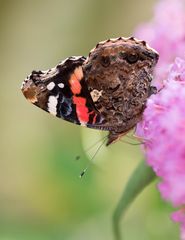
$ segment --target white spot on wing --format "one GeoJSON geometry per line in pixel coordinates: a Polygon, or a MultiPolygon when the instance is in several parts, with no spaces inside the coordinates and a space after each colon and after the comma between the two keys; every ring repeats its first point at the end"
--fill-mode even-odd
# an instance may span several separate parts
{"type": "Polygon", "coordinates": [[[86,127],[86,123],[84,122],[80,122],[80,124],[81,126],[86,127]]]}
{"type": "Polygon", "coordinates": [[[64,88],[64,84],[63,83],[59,83],[58,86],[60,88],[64,88]]]}
{"type": "Polygon", "coordinates": [[[29,79],[31,74],[29,75],[28,75],[24,81],[23,80],[21,87],[21,91],[23,89],[25,84],[26,84],[26,81],[27,83],[29,79]]]}
{"type": "Polygon", "coordinates": [[[58,96],[53,96],[53,95],[49,97],[48,102],[48,112],[51,113],[51,114],[56,116],[57,112],[57,108],[58,98],[60,96],[56,95],[58,96]]]}
{"type": "Polygon", "coordinates": [[[81,56],[71,56],[70,59],[74,60],[78,60],[83,57],[81,56]]]}
{"type": "Polygon", "coordinates": [[[59,63],[61,65],[65,63],[69,58],[66,58],[59,63]]]}
{"type": "Polygon", "coordinates": [[[81,56],[73,56],[69,57],[60,62],[59,65],[62,65],[66,63],[66,61],[70,60],[74,60],[75,61],[80,59],[81,58],[83,57],[81,56]]]}
{"type": "Polygon", "coordinates": [[[115,42],[119,39],[117,38],[110,38],[110,40],[113,42],[115,42]]]}
{"type": "Polygon", "coordinates": [[[94,89],[94,90],[90,92],[90,94],[92,98],[93,102],[99,101],[98,100],[102,95],[103,90],[99,91],[96,89],[94,89]]]}
{"type": "Polygon", "coordinates": [[[104,44],[108,41],[106,40],[99,42],[99,44],[104,44]]]}
{"type": "Polygon", "coordinates": [[[54,82],[50,82],[47,86],[47,89],[51,91],[55,86],[55,83],[54,82]]]}
{"type": "Polygon", "coordinates": [[[150,50],[156,53],[157,54],[159,54],[155,49],[151,47],[146,43],[146,47],[150,50]]]}

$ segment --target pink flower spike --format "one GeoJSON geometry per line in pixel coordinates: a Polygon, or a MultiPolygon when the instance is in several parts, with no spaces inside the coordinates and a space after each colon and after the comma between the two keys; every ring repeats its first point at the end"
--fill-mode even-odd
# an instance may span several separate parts
{"type": "Polygon", "coordinates": [[[144,149],[147,162],[153,169],[158,177],[162,180],[157,186],[164,200],[171,202],[173,206],[182,208],[180,210],[172,214],[172,220],[181,224],[181,240],[185,240],[185,209],[182,209],[185,204],[185,0],[160,0],[156,7],[153,20],[146,24],[139,26],[136,31],[136,37],[146,40],[152,47],[158,51],[160,56],[158,64],[155,70],[155,76],[153,82],[160,90],[157,94],[150,97],[143,115],[143,120],[137,126],[137,135],[145,139],[149,139],[145,144],[144,149]]]}
{"type": "MultiPolygon", "coordinates": [[[[185,60],[177,58],[171,68],[167,79],[164,83],[164,87],[158,94],[154,95],[148,100],[147,107],[144,112],[143,119],[137,126],[137,135],[150,140],[145,142],[145,149],[147,162],[153,169],[155,171],[156,175],[160,177],[161,181],[158,186],[158,188],[162,196],[166,201],[170,201],[174,207],[180,207],[185,205],[185,77],[185,60]]],[[[181,223],[182,235],[181,239],[185,239],[185,212],[179,212],[182,214],[174,214],[172,218],[181,223]]]]}

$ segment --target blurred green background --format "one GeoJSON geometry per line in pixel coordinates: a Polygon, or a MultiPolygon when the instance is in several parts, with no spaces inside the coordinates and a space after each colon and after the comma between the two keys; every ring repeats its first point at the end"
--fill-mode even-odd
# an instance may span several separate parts
{"type": "MultiPolygon", "coordinates": [[[[25,77],[34,69],[46,69],[54,66],[61,60],[72,55],[85,55],[100,41],[112,37],[131,35],[138,24],[151,19],[155,0],[122,0],[112,1],[104,0],[100,1],[96,0],[34,0],[30,0],[0,1],[0,63],[1,67],[0,108],[1,113],[0,124],[1,128],[0,157],[0,240],[46,240],[109,240],[113,240],[111,221],[112,213],[130,175],[143,156],[139,146],[133,146],[119,142],[107,148],[103,147],[96,157],[94,165],[88,171],[82,180],[78,178],[79,174],[86,166],[93,152],[85,153],[85,149],[101,138],[103,134],[98,131],[83,128],[55,118],[27,102],[20,91],[21,84],[25,77]],[[75,156],[81,154],[81,159],[75,162],[75,156]]],[[[161,199],[154,183],[147,188],[136,200],[127,213],[126,217],[122,222],[122,229],[126,239],[131,240],[178,239],[178,227],[171,223],[169,216],[171,208],[165,203],[161,199]]]]}

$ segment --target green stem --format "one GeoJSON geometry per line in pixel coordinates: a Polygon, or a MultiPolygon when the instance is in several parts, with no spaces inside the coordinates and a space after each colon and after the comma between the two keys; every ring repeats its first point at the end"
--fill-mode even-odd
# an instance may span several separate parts
{"type": "Polygon", "coordinates": [[[156,176],[152,169],[145,164],[145,161],[141,161],[133,173],[128,181],[128,182],[119,202],[118,203],[113,215],[113,228],[114,232],[115,240],[122,240],[120,228],[120,223],[121,217],[123,217],[126,211],[129,206],[134,200],[140,192],[156,178],[156,176]]]}

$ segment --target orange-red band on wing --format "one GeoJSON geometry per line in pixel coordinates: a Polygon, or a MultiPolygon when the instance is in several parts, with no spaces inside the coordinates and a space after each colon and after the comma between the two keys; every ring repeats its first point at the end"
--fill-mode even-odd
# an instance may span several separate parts
{"type": "Polygon", "coordinates": [[[89,116],[88,109],[86,105],[86,99],[82,97],[73,96],[73,103],[76,104],[76,111],[78,119],[81,123],[87,123],[89,120],[89,116]]]}
{"type": "Polygon", "coordinates": [[[76,95],[76,94],[80,94],[81,90],[81,88],[82,88],[80,83],[75,74],[73,73],[70,78],[69,80],[70,86],[72,93],[76,95]]]}

